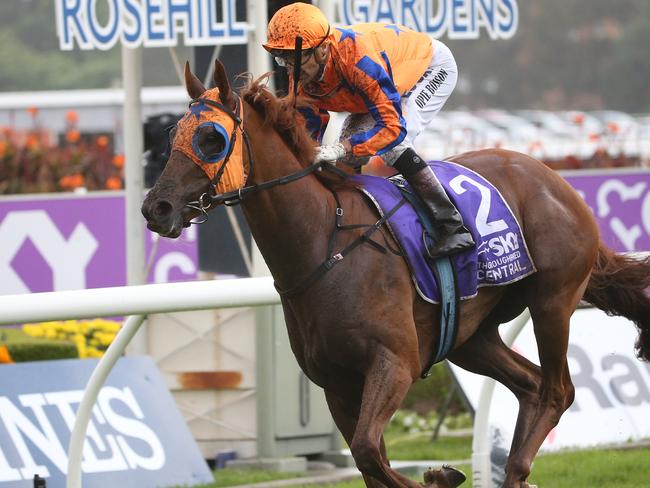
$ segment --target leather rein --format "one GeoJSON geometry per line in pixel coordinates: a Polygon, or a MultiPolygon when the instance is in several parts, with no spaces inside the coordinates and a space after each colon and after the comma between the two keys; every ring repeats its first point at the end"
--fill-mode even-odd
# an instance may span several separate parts
{"type": "MultiPolygon", "coordinates": [[[[219,102],[202,97],[194,99],[190,102],[190,106],[195,103],[204,103],[216,107],[231,117],[235,123],[231,136],[231,145],[222,165],[210,184],[210,191],[204,193],[196,200],[188,202],[185,206],[200,212],[202,220],[191,223],[198,224],[204,223],[208,218],[208,211],[213,205],[222,204],[229,206],[239,205],[245,199],[261,191],[296,181],[308,175],[319,171],[326,170],[334,173],[344,179],[349,175],[327,162],[318,162],[291,174],[261,183],[245,186],[236,190],[216,195],[216,186],[220,180],[231,155],[239,128],[246,146],[249,162],[249,172],[247,180],[253,173],[253,155],[248,134],[242,124],[243,120],[242,114],[243,110],[241,99],[237,94],[235,113],[219,102]]],[[[389,252],[402,256],[401,252],[392,248],[384,236],[384,245],[370,238],[407,201],[403,199],[373,224],[364,224],[342,225],[343,212],[337,193],[329,187],[337,204],[334,229],[329,239],[326,259],[311,273],[297,285],[288,289],[282,289],[274,285],[279,294],[284,297],[290,297],[298,295],[305,291],[354,249],[364,243],[368,243],[376,250],[383,253],[389,252]],[[335,254],[333,248],[337,231],[353,230],[366,227],[366,231],[340,251],[335,254]]]]}

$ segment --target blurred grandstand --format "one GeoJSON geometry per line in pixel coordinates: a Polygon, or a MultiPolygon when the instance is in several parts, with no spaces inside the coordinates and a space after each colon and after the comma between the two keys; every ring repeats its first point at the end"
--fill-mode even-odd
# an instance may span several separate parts
{"type": "MultiPolygon", "coordinates": [[[[0,194],[35,192],[68,191],[83,187],[90,190],[122,188],[122,91],[118,89],[83,90],[1,93],[0,99],[0,194]]],[[[613,110],[587,111],[564,111],[483,109],[474,111],[456,110],[443,110],[429,127],[418,137],[416,144],[422,155],[429,159],[442,159],[462,152],[488,147],[500,147],[527,153],[541,160],[554,169],[578,169],[650,166],[650,115],[636,116],[613,110]]],[[[183,112],[187,102],[185,90],[180,87],[144,88],[142,96],[146,152],[144,160],[147,186],[151,186],[162,169],[166,142],[162,119],[173,122],[174,115],[183,112]]],[[[334,114],[328,130],[334,138],[345,114],[334,114]]],[[[368,170],[384,174],[391,170],[373,166],[368,170]]]]}

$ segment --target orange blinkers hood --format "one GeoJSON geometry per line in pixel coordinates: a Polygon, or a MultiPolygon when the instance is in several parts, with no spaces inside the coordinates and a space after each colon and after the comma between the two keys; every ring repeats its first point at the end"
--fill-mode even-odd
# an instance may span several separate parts
{"type": "Polygon", "coordinates": [[[178,122],[176,134],[171,149],[179,151],[199,166],[213,183],[224,164],[226,165],[215,187],[216,195],[236,190],[244,186],[248,172],[243,160],[243,119],[240,127],[236,127],[237,123],[229,114],[212,105],[200,100],[205,99],[220,103],[218,88],[213,88],[204,92],[201,98],[191,104],[190,108],[183,118],[178,122]],[[220,153],[212,157],[206,157],[201,151],[197,143],[198,128],[211,124],[217,132],[221,133],[226,141],[225,149],[220,153]]]}

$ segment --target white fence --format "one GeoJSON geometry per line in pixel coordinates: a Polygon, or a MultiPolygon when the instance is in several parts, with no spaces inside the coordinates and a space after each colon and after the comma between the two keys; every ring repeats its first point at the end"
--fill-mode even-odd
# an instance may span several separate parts
{"type": "Polygon", "coordinates": [[[100,316],[130,315],[92,374],[77,413],[68,451],[67,488],[80,488],[82,453],[88,423],[99,392],[113,367],[144,320],[146,314],[233,307],[272,305],[281,303],[271,277],[158,284],[125,287],[103,288],[69,291],[0,296],[0,325],[51,320],[93,318],[100,316]]]}
{"type": "MultiPolygon", "coordinates": [[[[129,316],[92,374],[77,413],[68,451],[67,488],[81,488],[81,474],[82,452],[87,428],[98,393],[115,364],[143,322],[147,314],[232,307],[273,305],[281,303],[271,277],[158,284],[15,295],[0,296],[0,325],[53,320],[93,318],[103,316],[129,316]]],[[[473,458],[473,474],[475,479],[484,481],[474,487],[486,488],[491,467],[489,462],[488,415],[495,382],[487,378],[482,390],[480,406],[476,414],[474,429],[473,458]]],[[[505,343],[511,344],[529,317],[527,311],[517,320],[517,324],[509,333],[505,343]]]]}

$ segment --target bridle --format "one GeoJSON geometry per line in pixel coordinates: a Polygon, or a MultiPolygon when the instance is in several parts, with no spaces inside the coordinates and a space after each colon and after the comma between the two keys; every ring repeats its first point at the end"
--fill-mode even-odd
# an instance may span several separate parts
{"type": "Polygon", "coordinates": [[[220,203],[217,198],[216,188],[223,175],[231,155],[236,143],[237,131],[239,129],[241,133],[246,147],[249,164],[249,169],[247,178],[250,178],[253,172],[253,155],[248,134],[243,126],[243,104],[239,95],[235,94],[235,111],[230,110],[228,107],[214,100],[204,97],[200,97],[190,100],[189,107],[196,103],[201,103],[215,107],[229,116],[233,120],[234,124],[230,137],[230,145],[224,159],[223,163],[213,178],[210,183],[210,191],[202,194],[197,200],[188,202],[185,206],[200,212],[199,220],[194,220],[189,223],[194,224],[200,224],[205,223],[208,219],[208,211],[211,206],[216,203],[220,203]]]}
{"type": "MultiPolygon", "coordinates": [[[[236,112],[232,111],[220,103],[201,97],[191,101],[190,106],[195,103],[205,103],[215,107],[229,115],[235,123],[231,135],[231,145],[224,159],[224,163],[212,180],[210,192],[203,193],[197,200],[189,202],[184,206],[200,212],[201,220],[190,223],[199,224],[208,221],[208,211],[213,205],[221,203],[230,206],[240,204],[245,198],[266,189],[290,183],[318,171],[325,170],[331,171],[346,180],[349,175],[329,162],[321,162],[313,164],[293,173],[271,180],[257,184],[244,186],[236,190],[220,194],[216,194],[216,185],[219,181],[228,162],[234,145],[237,129],[240,130],[246,144],[250,167],[247,179],[251,177],[253,170],[253,156],[248,135],[243,125],[243,105],[240,98],[237,94],[236,112]]],[[[327,257],[323,262],[298,284],[288,289],[282,289],[275,284],[276,289],[281,296],[290,297],[301,294],[317,281],[336,265],[344,259],[346,255],[362,244],[367,243],[380,252],[385,253],[389,251],[397,255],[401,255],[401,251],[392,249],[384,237],[385,246],[377,242],[371,238],[407,200],[403,199],[373,224],[363,224],[343,225],[342,220],[344,212],[336,192],[329,188],[336,202],[335,225],[328,241],[327,257]],[[338,252],[334,254],[334,248],[337,232],[350,230],[365,229],[363,233],[338,252]]]]}
{"type": "Polygon", "coordinates": [[[189,222],[196,225],[204,223],[208,220],[208,211],[214,204],[223,204],[229,206],[238,205],[246,198],[260,191],[295,181],[315,172],[326,169],[337,174],[343,178],[347,178],[347,174],[329,163],[324,162],[313,164],[293,173],[262,183],[245,186],[233,191],[217,194],[216,187],[222,176],[235,144],[237,129],[241,132],[246,147],[249,163],[249,169],[247,177],[247,182],[253,174],[254,162],[253,155],[248,134],[243,125],[243,104],[239,95],[235,95],[236,99],[235,113],[224,105],[211,99],[201,97],[194,99],[189,103],[190,107],[195,103],[204,103],[215,107],[229,115],[235,123],[231,135],[231,143],[223,164],[210,183],[210,190],[204,193],[196,200],[188,202],[184,206],[200,212],[198,219],[189,222]]]}

